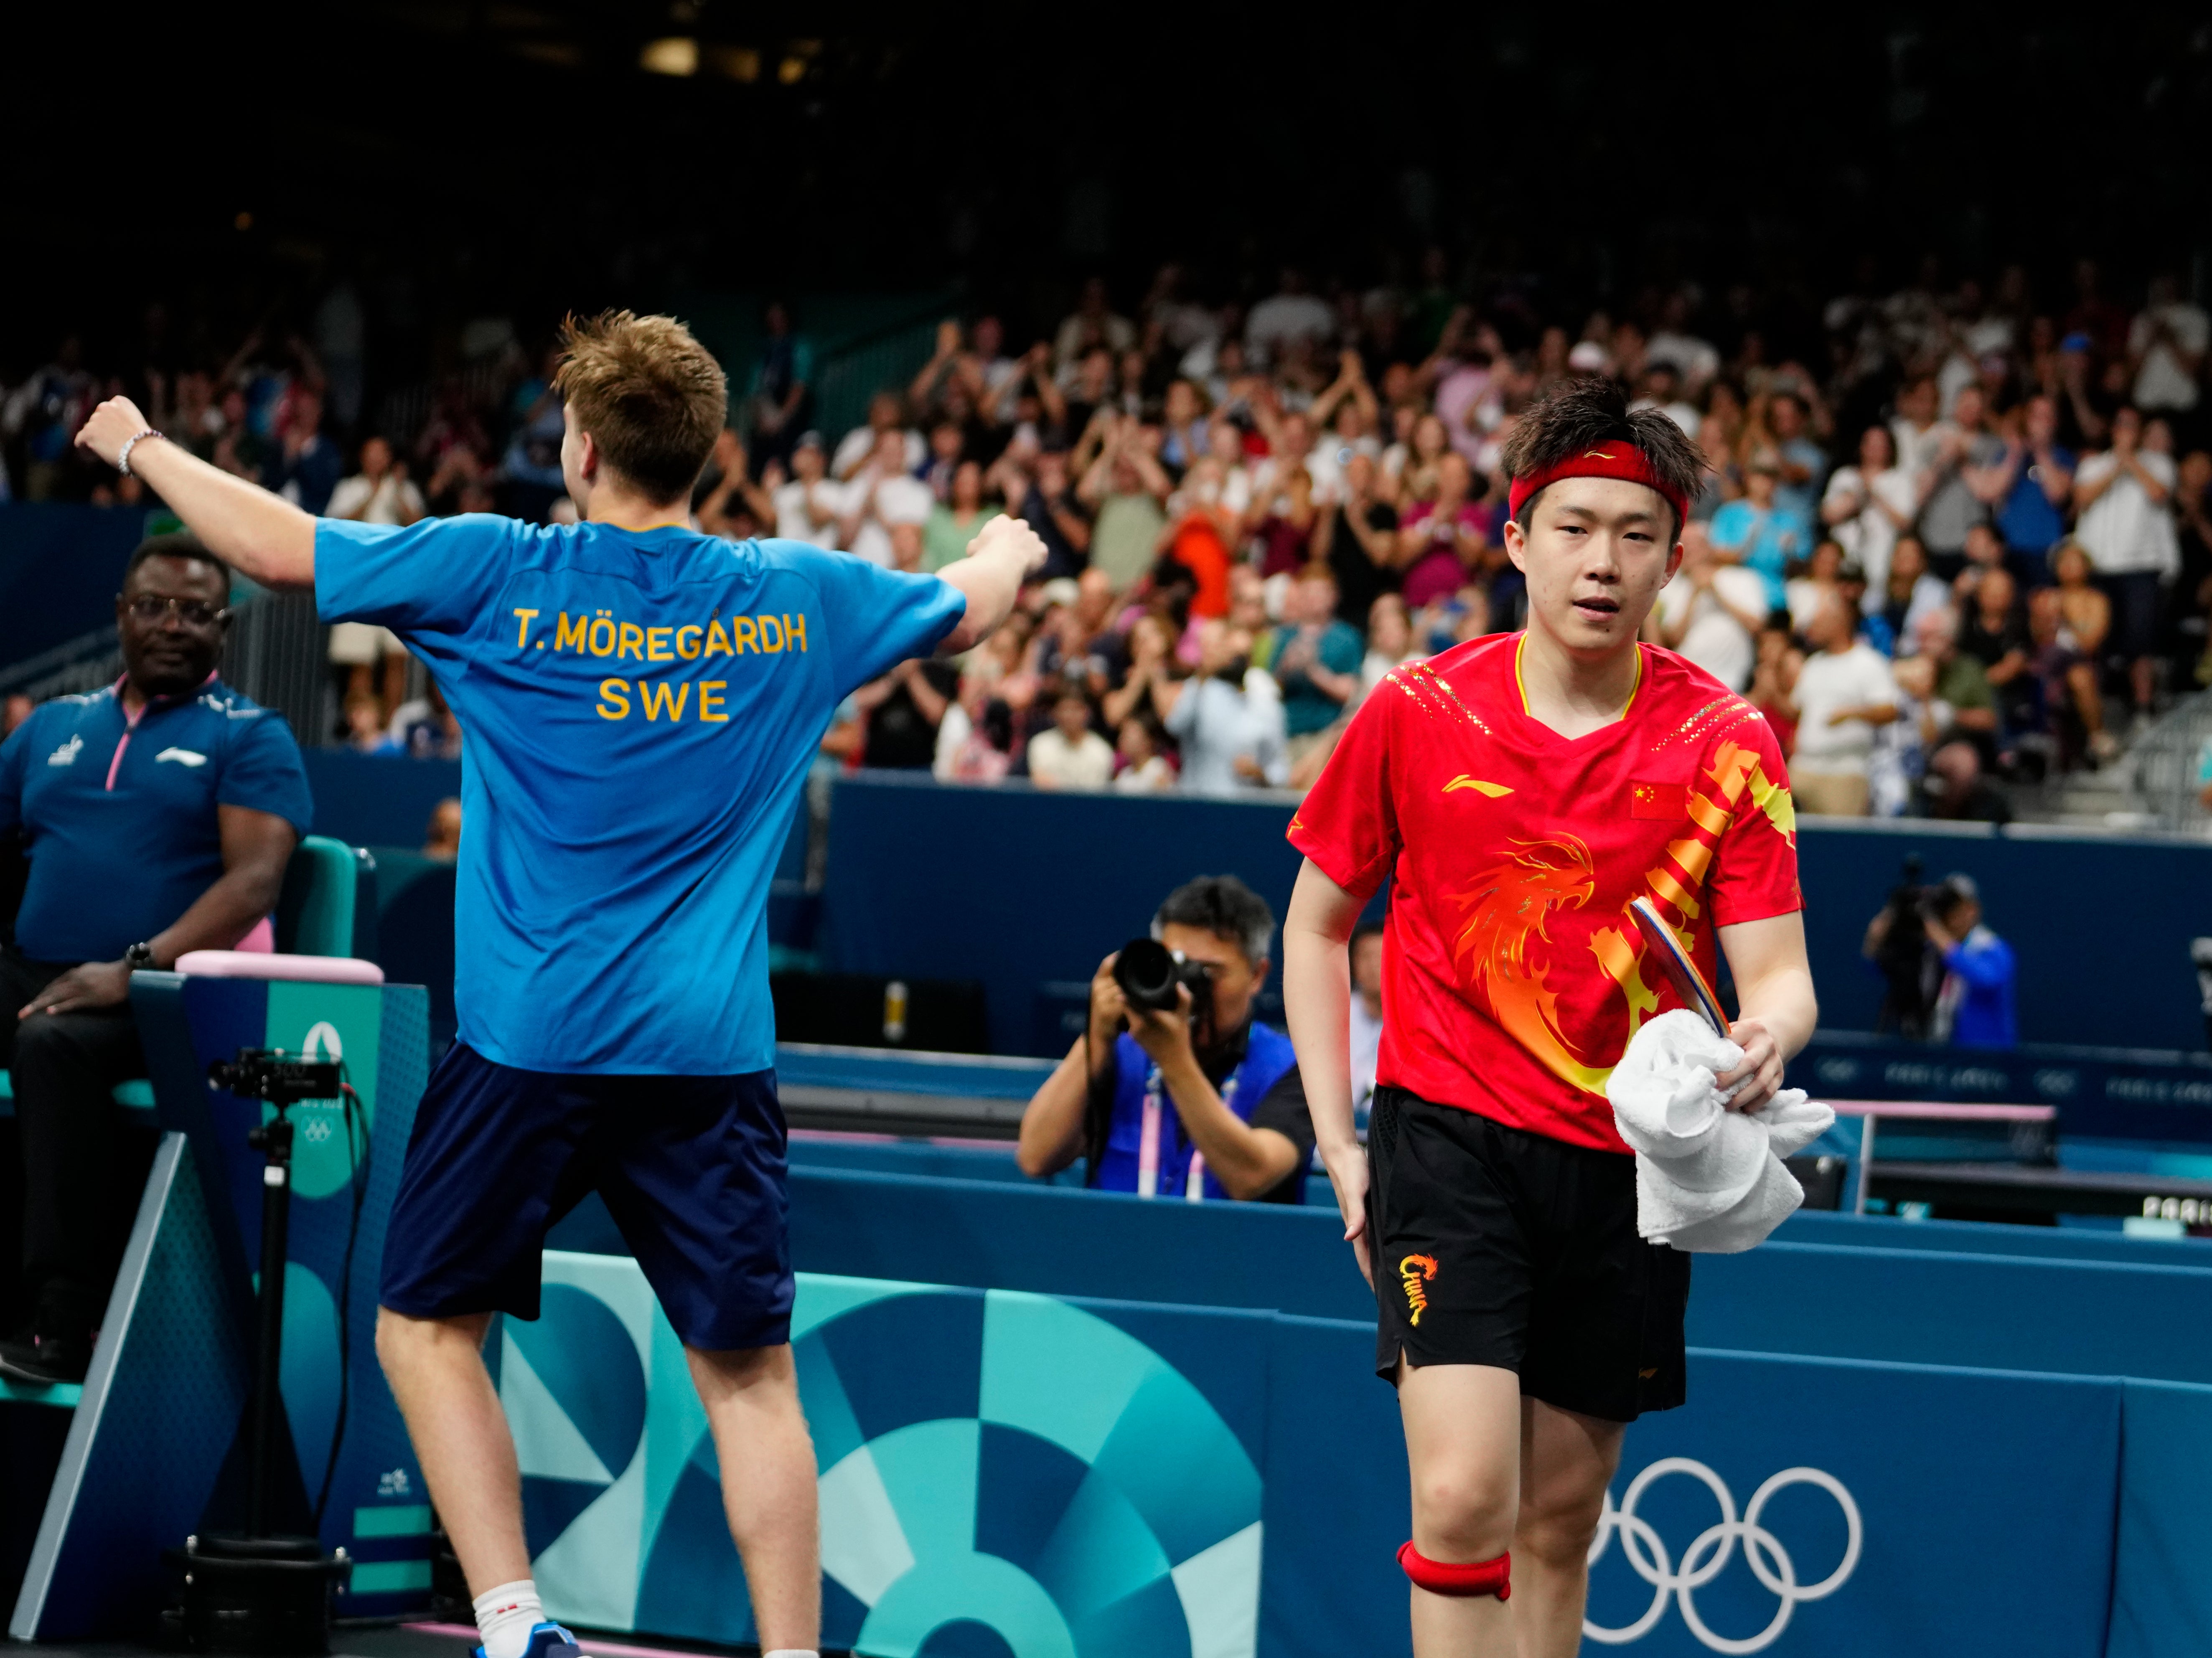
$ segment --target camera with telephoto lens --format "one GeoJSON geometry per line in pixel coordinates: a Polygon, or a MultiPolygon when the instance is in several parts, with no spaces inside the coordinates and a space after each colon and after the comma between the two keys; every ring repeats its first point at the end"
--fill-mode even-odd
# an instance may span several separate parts
{"type": "Polygon", "coordinates": [[[1188,987],[1192,998],[1191,1019],[1194,1028],[1211,1028],[1213,992],[1211,965],[1189,959],[1150,937],[1132,939],[1120,950],[1112,973],[1132,1010],[1174,1011],[1179,1005],[1177,987],[1188,987]]]}

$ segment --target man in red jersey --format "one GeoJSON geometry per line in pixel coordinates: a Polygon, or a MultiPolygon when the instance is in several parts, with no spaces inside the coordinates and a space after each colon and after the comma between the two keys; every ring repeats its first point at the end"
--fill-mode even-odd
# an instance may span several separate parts
{"type": "Polygon", "coordinates": [[[1683,1401],[1688,1256],[1638,1238],[1633,1157],[1616,1132],[1605,1082],[1641,1023],[1678,1002],[1628,915],[1632,898],[1650,898],[1711,977],[1718,940],[1741,998],[1735,1109],[1763,1106],[1816,1022],[1796,877],[1792,806],[1779,745],[1753,707],[1680,656],[1638,641],[1643,622],[1682,556],[1679,536],[1702,470],[1697,451],[1662,414],[1631,411],[1615,383],[1596,379],[1562,386],[1524,413],[1504,451],[1511,486],[1505,546],[1528,583],[1528,626],[1394,671],[1365,701],[1288,831],[1305,858],[1285,926],[1285,997],[1318,1139],[1359,1264],[1378,1296],[1378,1373],[1397,1382],[1413,1477],[1413,1539],[1403,1550],[1418,1658],[1567,1658],[1580,1642],[1587,1560],[1627,1421],[1683,1401]],[[1386,878],[1395,878],[1383,955],[1386,1017],[1367,1149],[1354,1140],[1347,1067],[1347,942],[1361,909],[1386,878]]]}

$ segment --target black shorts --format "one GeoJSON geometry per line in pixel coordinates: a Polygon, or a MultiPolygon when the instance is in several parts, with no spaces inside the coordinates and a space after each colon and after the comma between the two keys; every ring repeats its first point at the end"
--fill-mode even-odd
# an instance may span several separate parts
{"type": "Polygon", "coordinates": [[[680,1339],[708,1351],[777,1345],[787,1342],[794,1284],[788,1254],[785,1127],[771,1071],[729,1076],[611,1076],[537,1072],[499,1065],[457,1043],[436,1066],[418,1109],[386,1235],[380,1298],[385,1308],[423,1319],[500,1310],[529,1321],[539,1315],[541,1260],[547,1229],[597,1188],[680,1339]]]}
{"type": "Polygon", "coordinates": [[[1369,1129],[1369,1220],[1378,1307],[1377,1375],[1395,1378],[1401,1352],[1411,1365],[1480,1364],[1516,1371],[1523,1394],[1591,1418],[1623,1422],[1685,1402],[1685,1316],[1690,1273],[1689,1255],[1638,1237],[1634,1162],[1629,1155],[1579,1147],[1385,1087],[1377,1090],[1369,1129]]]}

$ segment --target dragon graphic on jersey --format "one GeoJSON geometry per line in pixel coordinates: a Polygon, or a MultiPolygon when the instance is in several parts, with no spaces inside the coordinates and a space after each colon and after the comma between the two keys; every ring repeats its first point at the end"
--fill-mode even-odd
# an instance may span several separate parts
{"type": "Polygon", "coordinates": [[[1513,857],[1486,872],[1456,897],[1465,919],[1455,941],[1455,958],[1462,971],[1486,993],[1493,1016],[1504,1029],[1556,1075],[1586,1090],[1601,1092],[1610,1069],[1584,1066],[1559,1025],[1555,993],[1546,986],[1548,966],[1531,964],[1530,938],[1550,943],[1545,925],[1553,910],[1580,908],[1593,896],[1595,882],[1588,847],[1577,837],[1564,834],[1557,839],[1513,842],[1513,857]]]}

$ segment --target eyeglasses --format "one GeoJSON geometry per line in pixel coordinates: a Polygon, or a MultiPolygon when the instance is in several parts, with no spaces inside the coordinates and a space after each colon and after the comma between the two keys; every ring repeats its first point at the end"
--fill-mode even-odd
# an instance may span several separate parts
{"type": "Polygon", "coordinates": [[[173,615],[187,628],[205,630],[227,619],[230,612],[227,607],[220,607],[194,599],[142,595],[128,601],[126,607],[131,616],[143,625],[157,625],[173,615]]]}

